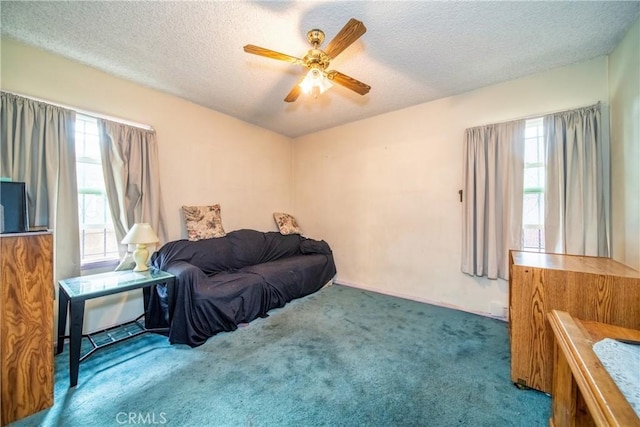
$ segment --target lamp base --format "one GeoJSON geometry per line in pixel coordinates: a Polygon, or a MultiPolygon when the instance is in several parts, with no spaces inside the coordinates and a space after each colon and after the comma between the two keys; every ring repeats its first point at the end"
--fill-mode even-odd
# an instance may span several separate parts
{"type": "Polygon", "coordinates": [[[137,244],[136,248],[132,255],[136,263],[136,265],[133,271],[140,272],[149,270],[149,267],[146,265],[149,254],[147,247],[146,249],[146,244],[137,244]]]}

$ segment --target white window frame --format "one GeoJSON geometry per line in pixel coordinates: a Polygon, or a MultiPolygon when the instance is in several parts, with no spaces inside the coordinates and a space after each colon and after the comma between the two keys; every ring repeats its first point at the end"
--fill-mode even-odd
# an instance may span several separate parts
{"type": "MultiPolygon", "coordinates": [[[[538,196],[538,217],[541,221],[541,224],[525,223],[525,213],[523,208],[523,229],[522,250],[544,252],[544,195],[545,191],[544,184],[544,175],[546,172],[546,165],[544,159],[544,137],[543,118],[539,117],[526,120],[525,131],[525,144],[538,143],[538,155],[536,159],[528,159],[525,153],[524,166],[524,172],[526,175],[527,169],[542,169],[541,185],[536,187],[526,187],[526,182],[523,191],[523,196],[534,194],[538,196]],[[525,239],[524,234],[528,230],[538,230],[538,244],[535,246],[525,246],[525,239]],[[535,131],[533,136],[527,137],[532,129],[535,131]]],[[[524,204],[524,196],[523,198],[523,206],[524,204]]]]}
{"type": "MultiPolygon", "coordinates": [[[[117,265],[119,261],[119,254],[117,251],[117,240],[109,243],[115,243],[116,252],[107,250],[109,234],[115,235],[107,200],[104,184],[99,188],[95,188],[81,187],[81,180],[78,176],[78,210],[79,222],[81,265],[81,270],[112,267],[117,265]],[[84,195],[101,195],[103,196],[105,211],[103,212],[104,222],[100,224],[86,225],[83,217],[84,207],[84,195]],[[102,230],[102,240],[103,250],[102,257],[85,258],[86,232],[89,230],[102,230]]],[[[83,164],[102,165],[100,157],[94,157],[82,156],[78,154],[84,151],[82,147],[91,136],[97,137],[97,118],[77,113],[76,116],[76,164],[83,164]]]]}

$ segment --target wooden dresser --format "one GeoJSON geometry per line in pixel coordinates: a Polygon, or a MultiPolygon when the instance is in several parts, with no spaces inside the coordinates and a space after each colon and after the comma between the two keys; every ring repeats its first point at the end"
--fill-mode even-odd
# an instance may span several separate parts
{"type": "Polygon", "coordinates": [[[53,235],[49,232],[35,232],[31,233],[9,234],[0,235],[0,273],[1,277],[0,302],[0,342],[1,424],[5,425],[51,406],[53,402],[53,307],[54,293],[53,270],[53,235]]]}
{"type": "Polygon", "coordinates": [[[552,310],[560,310],[582,320],[590,320],[632,329],[640,329],[640,272],[608,258],[510,251],[509,302],[511,361],[511,378],[514,383],[548,393],[552,393],[554,335],[547,320],[547,314],[552,310]]]}

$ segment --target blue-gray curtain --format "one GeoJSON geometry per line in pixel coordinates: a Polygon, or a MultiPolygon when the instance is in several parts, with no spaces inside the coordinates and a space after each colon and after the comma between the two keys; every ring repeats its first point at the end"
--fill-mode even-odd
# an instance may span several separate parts
{"type": "Polygon", "coordinates": [[[602,132],[601,105],[597,104],[589,107],[547,115],[543,118],[545,136],[547,176],[545,191],[545,252],[595,256],[609,256],[610,251],[609,232],[609,154],[608,137],[602,132]]]}
{"type": "Polygon", "coordinates": [[[462,229],[462,271],[470,275],[485,276],[491,279],[501,278],[508,279],[508,255],[510,249],[520,249],[522,245],[522,227],[525,119],[467,129],[464,143],[462,229]]]}
{"type": "MultiPolygon", "coordinates": [[[[122,240],[131,227],[136,223],[144,222],[151,225],[160,239],[160,244],[166,242],[166,229],[162,209],[162,200],[160,188],[160,169],[155,131],[143,129],[98,118],[99,134],[103,169],[107,195],[118,242],[122,240]]],[[[127,246],[119,244],[120,257],[125,255],[127,246]]]]}
{"type": "Polygon", "coordinates": [[[26,182],[28,197],[29,221],[30,226],[46,226],[54,231],[54,278],[59,279],[78,276],[80,272],[79,228],[75,152],[75,112],[70,110],[11,94],[2,91],[0,109],[0,175],[15,181],[26,182]]]}

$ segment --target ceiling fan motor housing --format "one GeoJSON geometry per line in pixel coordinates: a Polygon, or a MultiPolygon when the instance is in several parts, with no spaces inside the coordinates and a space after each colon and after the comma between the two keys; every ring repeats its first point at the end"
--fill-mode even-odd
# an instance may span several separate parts
{"type": "Polygon", "coordinates": [[[307,68],[318,68],[324,71],[328,66],[330,62],[330,58],[320,49],[310,49],[307,54],[303,59],[304,62],[307,68]]]}

